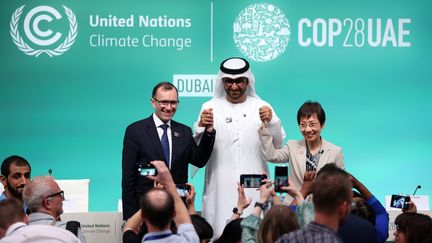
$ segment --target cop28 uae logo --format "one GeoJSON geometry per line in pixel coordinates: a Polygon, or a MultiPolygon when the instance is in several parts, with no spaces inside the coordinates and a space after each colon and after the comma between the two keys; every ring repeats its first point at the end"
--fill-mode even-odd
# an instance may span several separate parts
{"type": "Polygon", "coordinates": [[[20,18],[23,13],[24,5],[14,11],[11,18],[10,27],[10,33],[13,41],[17,47],[27,55],[38,57],[40,54],[44,53],[51,57],[60,55],[67,51],[74,44],[77,34],[78,25],[73,11],[67,7],[63,5],[63,7],[69,23],[69,29],[68,34],[64,41],[56,47],[48,48],[52,46],[62,38],[62,33],[56,32],[55,34],[50,28],[46,29],[47,24],[43,22],[49,22],[53,21],[53,15],[57,21],[62,18],[62,15],[55,9],[49,6],[39,6],[32,9],[25,15],[23,26],[24,32],[28,40],[33,43],[30,45],[26,43],[20,34],[19,29],[20,18]],[[41,25],[45,27],[41,29],[41,25]],[[50,13],[51,15],[45,14],[50,13]]]}
{"type": "Polygon", "coordinates": [[[242,10],[236,19],[233,26],[234,34],[234,41],[238,49],[246,56],[255,61],[262,62],[270,61],[276,58],[285,51],[286,48],[290,39],[290,25],[283,12],[277,7],[271,4],[252,4],[242,10]]]}

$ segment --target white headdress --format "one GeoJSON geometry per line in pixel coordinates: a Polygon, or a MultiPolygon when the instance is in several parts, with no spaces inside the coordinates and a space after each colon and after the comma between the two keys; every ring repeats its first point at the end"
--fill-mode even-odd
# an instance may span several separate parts
{"type": "Polygon", "coordinates": [[[246,93],[249,96],[255,97],[260,99],[256,94],[254,85],[255,81],[254,76],[250,70],[248,61],[242,58],[238,57],[234,57],[226,59],[222,62],[220,66],[220,70],[216,78],[215,91],[213,98],[214,99],[227,96],[225,91],[223,83],[222,78],[227,77],[234,79],[240,77],[247,77],[249,81],[246,93]]]}

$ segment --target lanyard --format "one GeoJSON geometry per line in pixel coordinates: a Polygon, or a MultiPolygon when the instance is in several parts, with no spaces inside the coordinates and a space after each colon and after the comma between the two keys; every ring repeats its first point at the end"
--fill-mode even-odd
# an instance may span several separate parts
{"type": "Polygon", "coordinates": [[[172,235],[172,233],[168,233],[164,234],[151,236],[149,236],[143,239],[143,241],[148,241],[152,240],[161,239],[168,237],[172,235]]]}

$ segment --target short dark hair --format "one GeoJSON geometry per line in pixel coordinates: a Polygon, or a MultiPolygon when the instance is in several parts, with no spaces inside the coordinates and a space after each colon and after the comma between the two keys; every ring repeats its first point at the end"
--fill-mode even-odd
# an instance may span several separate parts
{"type": "Polygon", "coordinates": [[[407,242],[414,243],[428,243],[432,242],[432,219],[427,215],[416,213],[406,212],[401,214],[396,217],[395,222],[396,226],[398,227],[397,230],[403,232],[408,240],[407,242]]]}
{"type": "Polygon", "coordinates": [[[141,201],[141,208],[143,217],[152,225],[159,228],[164,228],[170,224],[174,214],[175,209],[174,200],[173,196],[164,189],[160,188],[151,188],[142,196],[141,201]],[[155,200],[151,198],[150,194],[158,191],[162,192],[166,195],[165,200],[156,202],[155,200]]]}
{"type": "Polygon", "coordinates": [[[197,214],[194,214],[190,215],[192,223],[198,235],[200,240],[204,240],[211,239],[213,236],[213,229],[212,227],[204,218],[197,214]]]}
{"type": "Polygon", "coordinates": [[[362,198],[357,197],[353,199],[352,209],[351,210],[351,214],[356,215],[367,220],[373,224],[374,226],[376,222],[376,213],[374,209],[362,198]]]}
{"type": "Polygon", "coordinates": [[[314,206],[316,210],[323,213],[328,214],[334,213],[337,209],[343,202],[347,202],[351,203],[350,200],[352,197],[352,184],[348,177],[347,173],[343,170],[339,168],[333,163],[324,166],[318,173],[312,187],[313,201],[314,206]]]}
{"type": "Polygon", "coordinates": [[[12,155],[12,156],[7,157],[3,162],[1,166],[1,174],[7,178],[10,172],[10,168],[11,164],[14,164],[18,166],[28,166],[31,172],[31,167],[27,160],[20,156],[16,155],[12,155]]]}
{"type": "Polygon", "coordinates": [[[242,240],[241,239],[242,231],[241,222],[244,218],[238,218],[229,222],[225,227],[221,236],[215,241],[213,242],[218,243],[235,243],[242,240]]]}
{"type": "Polygon", "coordinates": [[[156,85],[153,89],[152,93],[152,97],[155,97],[156,94],[158,89],[162,87],[163,90],[170,90],[175,89],[175,90],[177,94],[178,97],[178,91],[177,89],[172,83],[164,81],[165,82],[161,82],[156,85]]]}
{"type": "Polygon", "coordinates": [[[309,118],[314,114],[316,114],[321,126],[325,124],[326,117],[325,112],[320,103],[314,101],[308,100],[300,107],[297,113],[297,120],[298,124],[300,124],[300,120],[304,117],[309,118]]]}
{"type": "Polygon", "coordinates": [[[0,201],[0,228],[7,230],[9,227],[11,225],[18,222],[23,222],[23,220],[25,216],[25,214],[23,210],[23,204],[18,200],[14,198],[10,198],[12,199],[6,199],[2,201],[0,201]]]}

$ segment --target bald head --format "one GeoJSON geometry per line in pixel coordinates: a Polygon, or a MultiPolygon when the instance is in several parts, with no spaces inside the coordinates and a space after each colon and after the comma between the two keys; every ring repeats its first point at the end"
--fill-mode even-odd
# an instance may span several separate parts
{"type": "Polygon", "coordinates": [[[149,223],[154,226],[158,228],[163,229],[169,226],[172,219],[174,215],[174,200],[172,196],[165,189],[157,188],[151,188],[147,193],[143,195],[141,202],[141,206],[143,218],[149,223]]]}

